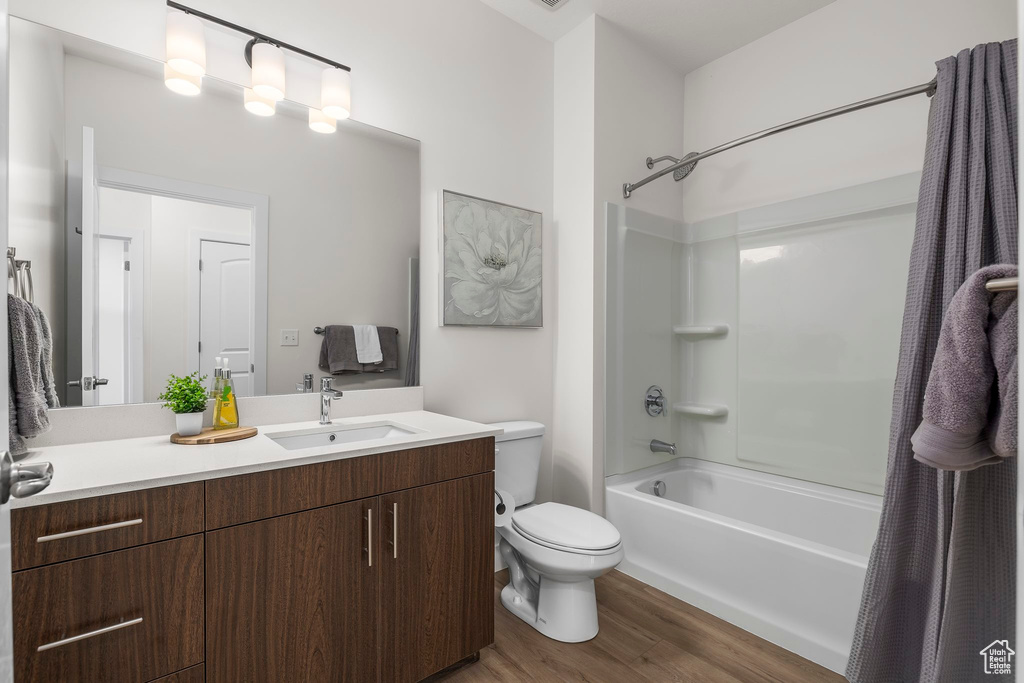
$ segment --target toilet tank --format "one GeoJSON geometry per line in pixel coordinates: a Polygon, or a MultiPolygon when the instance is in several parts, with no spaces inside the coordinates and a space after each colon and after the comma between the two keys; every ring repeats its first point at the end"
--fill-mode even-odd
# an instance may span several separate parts
{"type": "Polygon", "coordinates": [[[538,422],[520,421],[498,422],[491,426],[504,429],[504,434],[495,437],[496,442],[495,467],[495,487],[506,491],[511,494],[517,507],[535,501],[544,430],[544,425],[538,422]]]}

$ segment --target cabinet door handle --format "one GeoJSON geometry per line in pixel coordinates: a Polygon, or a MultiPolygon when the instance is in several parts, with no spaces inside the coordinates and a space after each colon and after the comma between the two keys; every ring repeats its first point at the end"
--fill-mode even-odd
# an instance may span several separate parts
{"type": "Polygon", "coordinates": [[[141,518],[129,520],[81,529],[37,537],[37,543],[42,543],[107,531],[130,526],[142,524],[144,520],[141,518]]]}
{"type": "Polygon", "coordinates": [[[398,507],[396,501],[393,505],[393,536],[392,540],[393,554],[393,558],[397,559],[397,542],[398,526],[397,514],[398,507]]]}
{"type": "Polygon", "coordinates": [[[367,532],[368,542],[367,546],[368,556],[368,566],[372,568],[373,558],[373,535],[372,512],[372,508],[367,508],[367,532]]]}
{"type": "Polygon", "coordinates": [[[73,643],[115,631],[124,628],[142,623],[143,619],[142,616],[131,620],[122,622],[81,634],[42,645],[37,648],[37,652],[41,652],[73,643]]]}

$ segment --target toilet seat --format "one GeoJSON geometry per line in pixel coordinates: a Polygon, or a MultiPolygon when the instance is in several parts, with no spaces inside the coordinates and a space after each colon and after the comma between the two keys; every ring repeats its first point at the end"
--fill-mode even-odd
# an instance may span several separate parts
{"type": "Polygon", "coordinates": [[[511,527],[524,539],[545,547],[564,552],[583,555],[605,555],[617,552],[621,544],[621,537],[613,525],[602,517],[583,509],[557,503],[544,503],[517,511],[513,514],[511,527]]]}

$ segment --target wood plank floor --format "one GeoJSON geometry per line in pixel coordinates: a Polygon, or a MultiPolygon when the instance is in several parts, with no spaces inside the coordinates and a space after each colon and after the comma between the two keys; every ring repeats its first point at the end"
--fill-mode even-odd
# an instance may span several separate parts
{"type": "Polygon", "coordinates": [[[470,683],[480,681],[583,681],[596,683],[649,682],[724,683],[770,682],[783,683],[823,683],[845,681],[845,678],[615,570],[596,581],[601,632],[593,641],[570,645],[546,638],[501,606],[499,592],[508,580],[506,570],[495,575],[495,643],[481,652],[480,661],[457,670],[445,678],[445,683],[470,683]]]}

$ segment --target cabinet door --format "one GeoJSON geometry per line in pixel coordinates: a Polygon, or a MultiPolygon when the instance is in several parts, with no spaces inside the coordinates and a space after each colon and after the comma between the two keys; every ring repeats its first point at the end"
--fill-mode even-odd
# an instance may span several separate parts
{"type": "Polygon", "coordinates": [[[295,683],[348,681],[370,683],[377,681],[377,612],[379,543],[377,498],[367,499],[264,520],[207,533],[207,679],[210,683],[283,682],[295,683]]]}
{"type": "Polygon", "coordinates": [[[404,683],[420,680],[480,650],[493,642],[494,619],[493,610],[494,555],[493,496],[493,473],[486,473],[381,496],[383,515],[381,646],[382,680],[404,683]]]}

